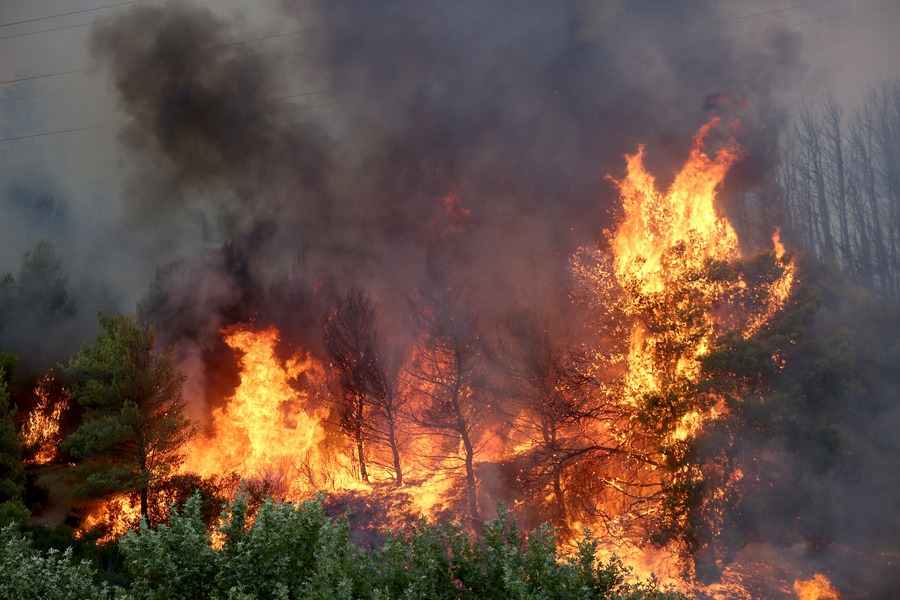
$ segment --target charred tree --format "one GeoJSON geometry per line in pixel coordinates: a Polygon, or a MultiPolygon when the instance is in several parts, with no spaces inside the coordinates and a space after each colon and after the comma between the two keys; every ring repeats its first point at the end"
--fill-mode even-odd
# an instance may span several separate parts
{"type": "Polygon", "coordinates": [[[403,481],[401,458],[401,450],[404,445],[404,417],[408,403],[408,393],[401,384],[402,361],[399,353],[391,353],[389,357],[376,359],[372,372],[371,390],[373,419],[370,424],[372,439],[390,450],[391,468],[394,472],[396,484],[402,487],[403,481]]]}
{"type": "Polygon", "coordinates": [[[362,289],[353,287],[343,296],[324,321],[324,346],[331,360],[331,365],[336,381],[335,403],[338,409],[340,427],[353,440],[359,465],[361,481],[369,482],[366,460],[366,448],[369,436],[369,422],[372,411],[370,393],[379,379],[375,357],[376,334],[374,305],[362,289]]]}
{"type": "Polygon", "coordinates": [[[551,340],[549,333],[528,316],[516,313],[506,326],[509,347],[495,353],[499,370],[504,376],[506,383],[503,387],[508,400],[506,408],[514,428],[513,435],[526,443],[529,449],[515,457],[512,465],[523,494],[536,498],[553,497],[541,518],[564,528],[567,521],[567,469],[575,462],[585,458],[585,451],[593,445],[582,426],[591,416],[585,404],[585,381],[574,368],[568,351],[551,340]]]}
{"type": "Polygon", "coordinates": [[[415,313],[419,339],[416,355],[408,370],[413,391],[420,399],[420,407],[415,417],[417,423],[431,434],[446,437],[451,444],[462,448],[460,457],[464,463],[468,512],[473,521],[478,520],[477,485],[475,466],[476,440],[479,426],[485,421],[490,405],[479,392],[484,390],[481,384],[482,354],[476,319],[465,293],[445,283],[420,298],[415,313]]]}

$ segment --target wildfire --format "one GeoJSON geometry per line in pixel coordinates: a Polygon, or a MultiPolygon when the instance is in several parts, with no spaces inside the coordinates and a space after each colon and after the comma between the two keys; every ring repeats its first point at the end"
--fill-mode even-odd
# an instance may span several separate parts
{"type": "Polygon", "coordinates": [[[60,438],[59,431],[61,415],[66,408],[67,401],[65,397],[55,397],[56,384],[51,374],[47,374],[37,385],[35,391],[37,402],[34,407],[29,413],[23,425],[24,446],[33,453],[29,461],[33,464],[47,464],[56,458],[60,438]]]}
{"type": "MultiPolygon", "coordinates": [[[[627,174],[623,180],[612,179],[621,192],[624,216],[609,241],[613,257],[611,272],[595,272],[594,278],[607,279],[600,287],[620,290],[616,304],[631,325],[626,353],[625,400],[636,407],[646,395],[660,392],[665,381],[695,381],[700,372],[700,359],[708,353],[714,339],[725,327],[738,329],[746,338],[758,331],[785,302],[793,285],[794,265],[783,265],[782,274],[773,281],[759,283],[764,289],[753,291],[768,300],[763,306],[749,313],[734,305],[750,286],[743,278],[728,274],[728,261],[741,258],[737,234],[726,218],[718,216],[715,205],[716,193],[730,167],[742,154],[734,141],[718,149],[712,157],[704,152],[704,141],[718,122],[715,118],[701,128],[695,136],[688,160],[665,193],[657,191],[654,178],[643,168],[644,147],[635,154],[626,156],[627,174]],[[728,305],[728,314],[711,310],[714,305],[728,305]]],[[[705,413],[687,412],[676,426],[671,438],[683,441],[697,432],[707,418],[716,418],[718,406],[705,413]]],[[[776,261],[783,262],[784,250],[777,231],[773,239],[776,261]]]]}
{"type": "Polygon", "coordinates": [[[312,399],[323,376],[323,365],[302,351],[286,361],[278,360],[275,349],[279,336],[275,327],[256,332],[252,327],[234,327],[223,332],[228,345],[241,353],[241,382],[225,406],[213,412],[210,435],[199,436],[191,442],[182,470],[206,476],[235,472],[261,481],[287,498],[299,498],[323,488],[356,486],[357,482],[349,475],[345,457],[323,425],[327,416],[324,408],[315,406],[312,399]]]}
{"type": "Polygon", "coordinates": [[[825,575],[819,573],[815,573],[814,578],[807,580],[795,580],[793,588],[798,600],[840,600],[840,595],[836,588],[833,587],[828,579],[825,575]]]}
{"type": "MultiPolygon", "coordinates": [[[[642,576],[654,572],[668,582],[682,584],[675,548],[647,546],[647,538],[629,537],[649,529],[639,521],[660,517],[664,487],[699,475],[677,460],[676,449],[690,443],[708,424],[725,413],[724,401],[709,391],[698,392],[704,359],[727,331],[748,337],[761,330],[787,301],[796,275],[777,231],[773,237],[774,252],[759,255],[768,267],[765,275],[746,275],[735,229],[716,210],[716,193],[741,151],[733,141],[709,155],[703,146],[717,119],[698,131],[687,161],[667,191],[661,193],[643,163],[644,149],[626,157],[627,175],[614,182],[622,196],[623,217],[608,239],[608,250],[574,262],[574,269],[595,293],[590,300],[612,322],[601,335],[613,341],[596,352],[597,369],[590,379],[601,383],[592,400],[578,400],[563,382],[567,366],[552,353],[541,380],[544,405],[527,419],[520,414],[517,430],[542,429],[539,434],[508,434],[509,423],[458,423],[483,406],[462,369],[448,385],[441,370],[463,359],[439,353],[466,346],[458,338],[421,340],[411,356],[397,357],[396,378],[390,383],[376,377],[377,393],[362,384],[352,389],[358,401],[364,394],[379,395],[381,411],[365,406],[357,412],[373,422],[358,425],[357,444],[349,439],[336,409],[328,366],[302,350],[285,359],[278,354],[279,330],[240,324],[221,331],[227,344],[239,354],[240,383],[222,407],[212,411],[205,432],[189,442],[180,472],[209,477],[234,473],[264,484],[266,490],[286,500],[301,500],[320,490],[363,492],[388,504],[431,518],[458,517],[465,473],[470,503],[477,471],[478,504],[486,504],[482,475],[490,468],[528,455],[544,469],[530,499],[555,508],[568,533],[587,526],[610,533],[606,551],[626,557],[642,576]],[[390,426],[403,429],[403,444],[393,447],[395,458],[402,453],[403,473],[385,457],[384,436],[373,435],[391,393],[407,402],[390,426]],[[591,494],[593,512],[568,510],[569,493],[591,494]],[[598,464],[572,469],[573,459],[609,452],[598,464]],[[440,410],[472,401],[451,420],[440,410]]],[[[470,214],[453,192],[443,202],[444,212],[430,223],[439,238],[470,226],[470,214]]],[[[794,585],[800,600],[838,598],[823,576],[794,585]],[[823,580],[833,595],[805,591],[823,580]]],[[[738,580],[704,588],[712,597],[730,598],[744,595],[738,580]]],[[[721,476],[723,487],[736,486],[743,474],[738,471],[721,476]]],[[[110,514],[133,514],[133,507],[112,505],[110,514]]],[[[712,492],[715,501],[727,502],[725,489],[712,492]]],[[[378,361],[356,361],[369,369],[378,361]]]]}

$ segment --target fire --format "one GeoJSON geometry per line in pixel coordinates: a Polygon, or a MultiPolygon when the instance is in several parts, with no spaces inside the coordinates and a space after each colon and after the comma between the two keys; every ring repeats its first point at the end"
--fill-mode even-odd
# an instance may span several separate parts
{"type": "Polygon", "coordinates": [[[673,283],[680,271],[702,268],[707,260],[732,258],[737,255],[738,237],[727,220],[716,216],[715,194],[729,168],[741,155],[736,147],[721,148],[712,159],[703,152],[705,138],[719,120],[715,118],[696,133],[688,161],[666,193],[656,191],[655,180],[643,167],[644,148],[640,147],[636,154],[627,156],[627,177],[621,181],[613,180],[620,190],[625,216],[611,241],[612,250],[615,257],[615,277],[622,284],[637,284],[643,293],[660,292],[673,283]]]}
{"type": "Polygon", "coordinates": [[[226,344],[241,353],[241,382],[225,406],[212,412],[211,435],[197,437],[191,443],[181,470],[207,476],[235,472],[247,477],[258,479],[288,498],[299,498],[323,488],[344,487],[358,485],[349,474],[346,456],[323,425],[327,417],[325,409],[314,404],[315,388],[323,379],[323,365],[302,351],[285,361],[279,360],[275,351],[279,335],[275,327],[256,332],[252,327],[237,327],[224,331],[226,344]]]}
{"type": "MultiPolygon", "coordinates": [[[[609,178],[620,190],[623,212],[619,225],[607,237],[609,251],[584,252],[574,260],[574,271],[589,291],[588,302],[601,316],[601,329],[609,342],[594,354],[595,377],[614,381],[607,386],[608,402],[617,406],[622,417],[607,424],[620,446],[655,459],[631,476],[636,484],[608,483],[625,498],[638,496],[629,506],[639,507],[636,513],[621,511],[626,502],[606,508],[626,530],[629,520],[654,519],[663,512],[660,491],[688,489],[702,481],[703,474],[683,458],[698,434],[726,411],[724,399],[700,386],[704,359],[716,346],[719,336],[729,331],[747,338],[760,331],[785,304],[793,286],[795,267],[787,259],[778,233],[773,237],[774,251],[762,259],[764,275],[745,272],[738,237],[728,220],[716,211],[716,195],[730,167],[741,157],[741,149],[731,140],[710,155],[705,149],[706,140],[719,119],[713,119],[696,133],[688,159],[665,193],[657,190],[655,178],[643,167],[644,148],[626,157],[627,173],[622,179],[609,178]]],[[[688,511],[676,511],[664,517],[677,528],[692,529],[688,511]]],[[[658,565],[651,570],[666,572],[665,560],[653,559],[647,550],[626,551],[628,555],[645,556],[644,563],[658,565]]],[[[725,474],[720,477],[724,485],[735,486],[741,474],[725,474]]],[[[724,490],[713,489],[711,499],[723,499],[724,490]]],[[[669,550],[682,556],[691,552],[689,547],[669,550]]],[[[642,547],[646,539],[635,539],[632,543],[642,547]]]]}
{"type": "MultiPolygon", "coordinates": [[[[735,299],[748,290],[748,283],[742,279],[714,274],[714,268],[726,269],[728,261],[741,258],[737,234],[726,218],[718,216],[715,205],[716,193],[730,167],[742,154],[734,142],[723,146],[711,157],[704,152],[704,143],[711,130],[718,125],[718,119],[714,119],[701,128],[695,136],[688,160],[664,194],[656,189],[655,180],[643,167],[643,146],[633,155],[626,156],[627,174],[623,180],[610,179],[619,187],[625,215],[609,242],[613,257],[611,273],[597,272],[593,277],[610,279],[603,285],[623,291],[617,303],[626,321],[632,322],[625,359],[626,401],[637,407],[647,394],[660,392],[664,382],[682,379],[695,382],[700,370],[700,359],[708,353],[716,336],[726,325],[740,329],[745,338],[757,332],[786,301],[793,283],[794,269],[792,264],[784,265],[783,272],[775,281],[763,283],[768,301],[757,313],[745,314],[743,322],[734,322],[734,315],[724,317],[708,308],[717,304],[728,305],[735,313],[735,299]],[[657,322],[658,317],[668,313],[676,322],[657,322]]],[[[714,407],[704,414],[692,412],[683,415],[671,437],[676,440],[684,440],[696,433],[707,418],[716,418],[718,408],[714,407]]],[[[783,262],[784,249],[777,231],[774,238],[776,261],[783,262]]]]}
{"type": "MultiPolygon", "coordinates": [[[[568,389],[564,372],[571,366],[551,352],[542,374],[543,414],[518,416],[517,431],[544,428],[544,432],[510,433],[509,423],[476,422],[459,428],[473,437],[465,440],[452,428],[438,434],[415,414],[444,397],[433,388],[445,383],[437,373],[420,368],[429,359],[420,340],[410,356],[397,357],[396,377],[379,392],[405,398],[396,426],[403,429],[402,462],[402,487],[381,439],[374,435],[355,445],[341,427],[326,365],[302,350],[287,358],[278,355],[279,330],[240,324],[221,331],[227,344],[240,356],[240,383],[224,405],[212,411],[205,433],[190,441],[180,471],[207,477],[234,473],[264,484],[267,490],[286,500],[301,500],[320,490],[361,492],[393,507],[389,516],[399,525],[399,514],[460,519],[465,460],[477,447],[477,503],[485,506],[486,487],[480,479],[491,467],[533,455],[544,468],[542,481],[522,503],[541,502],[556,509],[565,531],[576,534],[585,526],[608,533],[602,550],[625,557],[641,576],[654,572],[670,583],[682,583],[678,548],[648,545],[648,521],[661,518],[666,486],[697,481],[702,475],[678,454],[726,410],[723,399],[699,387],[704,361],[726,331],[749,337],[760,331],[787,302],[796,275],[777,230],[773,238],[774,252],[758,255],[766,267],[764,276],[745,274],[736,231],[716,209],[716,193],[741,151],[733,141],[709,155],[703,147],[717,119],[699,129],[687,161],[667,191],[661,193],[643,163],[644,149],[626,157],[626,176],[612,180],[622,194],[622,220],[608,236],[608,252],[583,253],[572,265],[594,295],[589,300],[607,319],[589,377],[600,389],[586,394],[568,389]],[[580,513],[570,506],[573,493],[591,505],[580,513]],[[570,457],[602,456],[579,464],[570,457]],[[364,456],[368,476],[360,475],[364,456]]],[[[471,217],[454,192],[443,200],[443,213],[430,223],[438,238],[467,229],[471,217]]],[[[703,588],[714,598],[743,596],[738,578],[703,588]]],[[[726,489],[737,486],[743,475],[738,470],[720,477],[724,489],[711,492],[713,500],[727,502],[726,489]]],[[[481,399],[462,378],[451,387],[458,394],[451,399],[481,399]]],[[[452,364],[442,356],[432,351],[432,365],[452,364]]],[[[126,506],[114,505],[112,513],[132,514],[126,506]]],[[[369,406],[366,418],[384,418],[369,406]]],[[[357,394],[376,394],[360,385],[357,394]]]]}
{"type": "Polygon", "coordinates": [[[471,224],[471,210],[463,206],[461,199],[456,191],[451,191],[441,200],[441,210],[432,217],[430,224],[431,229],[438,239],[442,239],[448,235],[462,232],[467,230],[471,224]]]}
{"type": "Polygon", "coordinates": [[[840,600],[840,595],[836,588],[834,588],[826,576],[819,573],[815,573],[813,578],[808,580],[796,580],[793,587],[794,592],[797,596],[797,600],[840,600]]]}
{"type": "Polygon", "coordinates": [[[124,494],[119,494],[104,502],[87,506],[87,511],[76,533],[76,537],[82,537],[93,532],[100,532],[96,542],[102,544],[113,541],[121,537],[130,529],[136,528],[141,519],[140,502],[134,495],[124,494]]]}
{"type": "Polygon", "coordinates": [[[29,413],[23,425],[24,446],[34,453],[28,462],[35,464],[47,464],[56,458],[60,438],[59,429],[61,416],[67,405],[67,400],[65,396],[54,398],[56,385],[52,375],[48,374],[36,385],[35,394],[38,400],[34,407],[29,413]]]}

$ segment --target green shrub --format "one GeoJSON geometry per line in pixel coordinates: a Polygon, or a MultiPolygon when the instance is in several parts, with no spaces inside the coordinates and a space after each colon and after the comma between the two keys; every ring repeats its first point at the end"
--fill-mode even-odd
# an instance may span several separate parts
{"type": "Polygon", "coordinates": [[[63,552],[53,549],[43,553],[36,551],[32,546],[29,539],[12,526],[0,528],[0,599],[31,600],[106,600],[111,598],[110,590],[104,585],[98,585],[95,581],[95,572],[88,561],[76,562],[72,559],[70,548],[63,552]]]}
{"type": "Polygon", "coordinates": [[[464,531],[458,523],[430,524],[423,520],[403,531],[388,531],[386,543],[366,552],[350,541],[348,519],[327,517],[320,498],[296,504],[266,498],[253,515],[242,490],[223,512],[220,524],[214,532],[204,523],[201,498],[197,493],[179,511],[173,503],[167,523],[152,529],[142,522],[139,531],[126,534],[118,544],[132,579],[130,585],[114,588],[97,582],[97,573],[88,562],[74,563],[70,550],[38,552],[28,538],[9,527],[0,532],[0,599],[207,600],[383,600],[401,598],[408,600],[588,600],[677,600],[685,597],[675,592],[661,591],[656,582],[627,583],[627,570],[618,559],[598,562],[598,542],[586,534],[573,557],[566,559],[557,554],[554,531],[545,525],[527,534],[519,530],[514,519],[504,510],[477,535],[464,531]]]}

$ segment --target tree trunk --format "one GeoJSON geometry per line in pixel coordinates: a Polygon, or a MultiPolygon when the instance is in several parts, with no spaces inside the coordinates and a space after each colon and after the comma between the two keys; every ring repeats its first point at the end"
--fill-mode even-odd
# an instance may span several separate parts
{"type": "Polygon", "coordinates": [[[399,450],[395,432],[393,411],[388,411],[389,445],[391,449],[393,457],[393,462],[395,473],[395,479],[398,487],[402,487],[403,484],[399,450]]]}
{"type": "Polygon", "coordinates": [[[360,473],[362,481],[368,483],[369,481],[364,453],[363,438],[363,400],[360,395],[357,399],[357,404],[355,428],[355,436],[360,467],[360,473]]]}
{"type": "Polygon", "coordinates": [[[150,521],[148,511],[148,502],[149,486],[145,485],[140,488],[140,506],[141,516],[144,521],[146,521],[147,525],[150,526],[150,521]]]}
{"type": "Polygon", "coordinates": [[[477,525],[478,518],[478,512],[476,482],[474,466],[474,450],[467,431],[463,428],[461,435],[465,453],[466,479],[469,510],[473,523],[477,525]]]}

